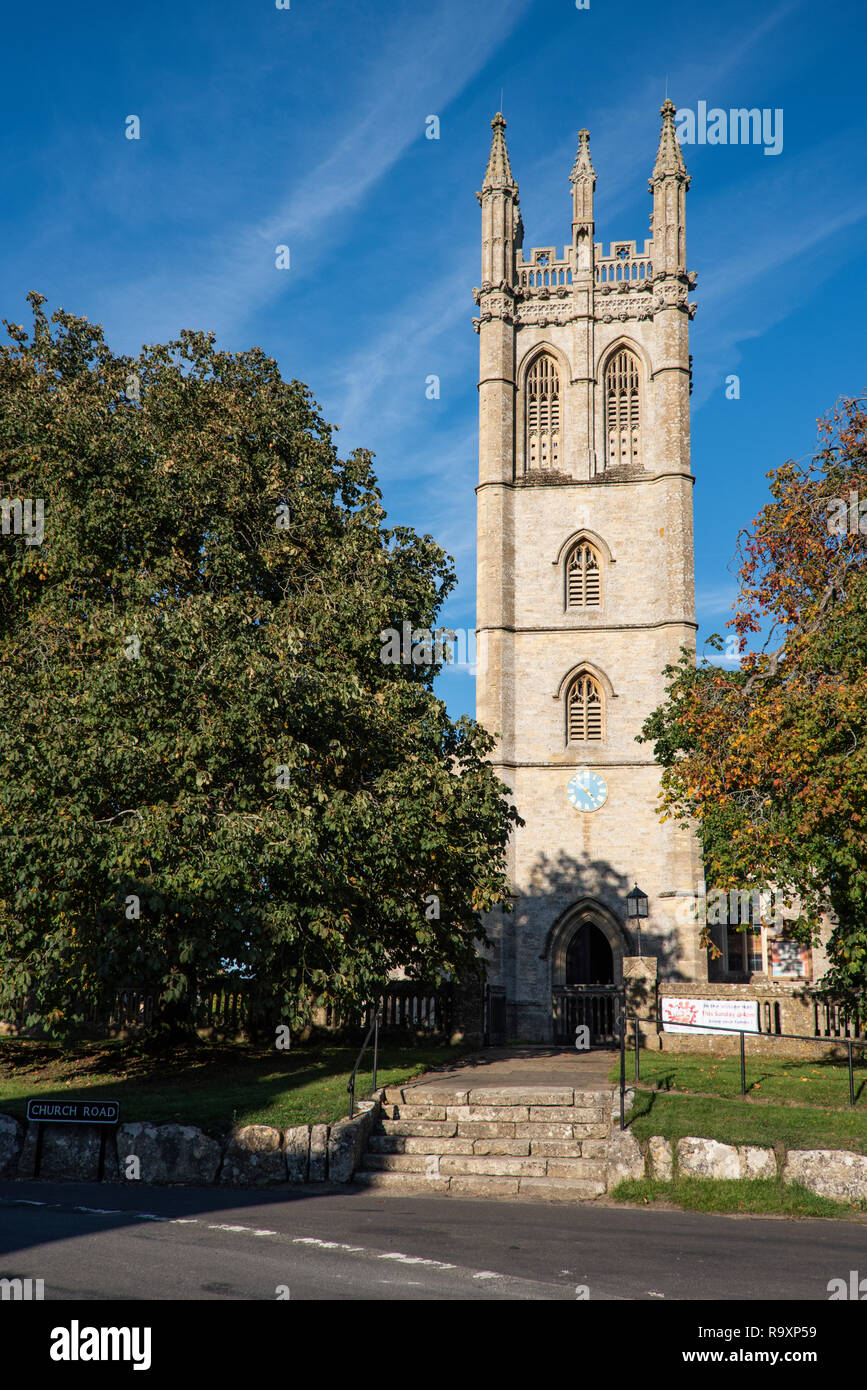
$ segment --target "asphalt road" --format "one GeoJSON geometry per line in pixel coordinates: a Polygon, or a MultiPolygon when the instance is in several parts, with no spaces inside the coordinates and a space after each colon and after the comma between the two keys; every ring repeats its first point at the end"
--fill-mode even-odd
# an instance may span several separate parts
{"type": "Polygon", "coordinates": [[[0,1276],[44,1279],[46,1300],[275,1300],[280,1296],[294,1300],[575,1300],[584,1285],[590,1300],[828,1300],[827,1281],[859,1269],[867,1276],[867,1224],[718,1216],[594,1205],[571,1206],[431,1197],[379,1197],[363,1190],[304,1189],[288,1194],[204,1189],[0,1182],[0,1276]]]}

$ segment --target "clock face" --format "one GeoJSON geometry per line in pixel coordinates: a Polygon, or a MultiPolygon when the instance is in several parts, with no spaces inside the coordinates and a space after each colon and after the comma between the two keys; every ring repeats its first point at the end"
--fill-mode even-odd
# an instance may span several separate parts
{"type": "Polygon", "coordinates": [[[608,795],[608,788],[604,778],[587,767],[577,770],[567,785],[567,797],[572,806],[581,811],[590,812],[597,810],[606,802],[608,795]]]}

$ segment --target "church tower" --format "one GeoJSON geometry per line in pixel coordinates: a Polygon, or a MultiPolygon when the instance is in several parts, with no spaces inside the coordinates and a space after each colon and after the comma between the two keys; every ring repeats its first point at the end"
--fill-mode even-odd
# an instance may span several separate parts
{"type": "Polygon", "coordinates": [[[675,134],[673,102],[666,100],[652,178],[651,236],[640,249],[635,241],[595,242],[594,199],[596,180],[587,131],[582,129],[571,174],[572,238],[560,257],[554,246],[533,248],[525,258],[518,188],[510,167],[503,115],[495,115],[490,156],[482,187],[482,283],[475,293],[480,341],[477,630],[478,634],[477,719],[500,738],[492,760],[526,824],[515,831],[509,850],[515,912],[490,914],[485,925],[493,941],[488,980],[505,1002],[507,1036],[526,1040],[570,1042],[575,1014],[563,1006],[584,987],[621,983],[624,959],[638,954],[636,935],[627,919],[626,897],[636,882],[648,897],[640,952],[656,959],[660,978],[707,979],[706,955],[698,947],[699,927],[682,908],[701,876],[692,834],[658,818],[659,771],[649,746],[635,741],[646,717],[664,698],[663,667],[695,642],[690,434],[689,291],[696,281],[685,260],[685,195],[690,182],[675,134]]]}

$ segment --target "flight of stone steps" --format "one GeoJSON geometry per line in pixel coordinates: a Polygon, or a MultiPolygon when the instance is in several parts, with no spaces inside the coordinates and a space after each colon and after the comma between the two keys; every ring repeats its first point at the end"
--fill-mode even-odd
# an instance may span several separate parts
{"type": "Polygon", "coordinates": [[[570,1200],[595,1198],[606,1191],[610,1125],[617,1094],[611,1090],[575,1091],[571,1088],[522,1085],[466,1089],[427,1084],[387,1089],[355,1181],[375,1190],[402,1192],[445,1192],[464,1195],[518,1196],[570,1200]]]}

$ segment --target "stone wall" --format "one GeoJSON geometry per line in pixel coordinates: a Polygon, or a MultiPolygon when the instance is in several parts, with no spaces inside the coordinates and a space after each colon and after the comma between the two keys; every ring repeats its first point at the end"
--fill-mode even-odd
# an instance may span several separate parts
{"type": "Polygon", "coordinates": [[[12,1116],[0,1115],[0,1179],[49,1179],[57,1181],[105,1181],[132,1185],[136,1182],[163,1185],[223,1186],[249,1188],[313,1182],[349,1182],[361,1160],[372,1127],[380,1112],[377,1099],[352,1119],[343,1119],[332,1125],[305,1125],[283,1129],[262,1125],[249,1125],[236,1129],[222,1139],[212,1138],[196,1127],[177,1124],[154,1125],[144,1120],[120,1125],[114,1130],[103,1130],[96,1126],[44,1124],[38,1176],[36,1172],[38,1124],[21,1125],[12,1116]]]}
{"type": "Polygon", "coordinates": [[[642,1144],[628,1131],[612,1134],[609,1158],[608,1190],[612,1191],[621,1180],[648,1178],[667,1182],[676,1176],[722,1180],[782,1178],[784,1184],[797,1182],[818,1195],[842,1202],[867,1202],[867,1157],[853,1152],[831,1150],[783,1151],[751,1145],[730,1145],[711,1139],[689,1136],[673,1142],[661,1136],[652,1136],[642,1144]]]}

